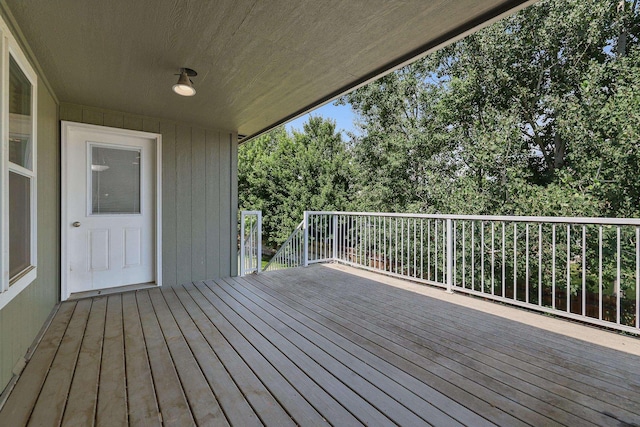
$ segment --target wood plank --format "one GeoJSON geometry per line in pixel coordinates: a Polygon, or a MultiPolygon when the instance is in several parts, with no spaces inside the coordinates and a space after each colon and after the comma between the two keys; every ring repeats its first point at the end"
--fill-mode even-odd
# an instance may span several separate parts
{"type": "Polygon", "coordinates": [[[162,274],[163,284],[169,286],[177,284],[177,216],[176,193],[176,129],[175,125],[164,120],[160,125],[160,130],[163,137],[162,142],[163,146],[162,159],[162,253],[162,274]]]}
{"type": "Polygon", "coordinates": [[[400,399],[404,405],[434,425],[454,425],[458,423],[477,426],[494,425],[473,412],[387,362],[339,335],[324,325],[304,316],[272,297],[255,289],[250,282],[239,278],[234,279],[225,279],[231,286],[223,288],[227,293],[242,295],[253,303],[246,307],[264,319],[268,313],[272,318],[276,318],[319,347],[330,351],[331,355],[352,369],[357,369],[358,373],[396,399],[400,399]],[[409,389],[413,394],[404,397],[409,389]],[[446,408],[446,412],[441,412],[440,408],[446,408]]]}
{"type": "Polygon", "coordinates": [[[213,392],[209,386],[195,358],[185,340],[159,289],[148,290],[154,310],[177,372],[182,384],[185,384],[184,391],[194,418],[198,425],[209,425],[230,426],[213,392]]]}
{"type": "Polygon", "coordinates": [[[107,298],[93,298],[88,321],[73,378],[63,419],[63,425],[93,426],[96,414],[97,400],[105,323],[107,298]]]}
{"type": "Polygon", "coordinates": [[[217,131],[206,130],[206,166],[205,188],[206,210],[206,245],[207,279],[221,277],[220,254],[222,251],[220,237],[220,229],[222,225],[220,221],[220,214],[219,207],[221,202],[220,197],[219,177],[220,169],[218,166],[220,161],[220,133],[217,131]]]}
{"type": "Polygon", "coordinates": [[[197,280],[203,280],[207,278],[206,263],[205,259],[206,255],[206,195],[205,191],[206,169],[206,146],[205,133],[204,129],[192,127],[191,162],[191,166],[190,170],[192,175],[191,182],[192,220],[191,227],[191,271],[192,281],[197,280]]]}
{"type": "MultiPolygon", "coordinates": [[[[387,377],[385,381],[389,395],[385,393],[371,383],[371,376],[364,378],[356,372],[362,362],[356,358],[352,358],[348,367],[332,357],[339,348],[329,341],[327,346],[321,349],[275,318],[270,318],[270,324],[253,313],[261,309],[236,293],[233,297],[224,291],[220,284],[213,281],[206,281],[207,286],[230,308],[267,339],[343,406],[348,408],[349,413],[335,405],[329,414],[318,408],[331,424],[339,423],[352,414],[366,425],[385,424],[391,421],[399,425],[427,425],[426,421],[404,406],[409,400],[413,403],[420,401],[416,406],[429,404],[401,387],[394,387],[387,377]],[[403,404],[391,398],[390,394],[396,399],[404,400],[403,404]]],[[[460,425],[454,420],[438,411],[434,411],[434,418],[442,414],[441,425],[460,425]],[[448,424],[444,423],[447,417],[448,424]]],[[[373,369],[367,373],[372,374],[373,369]]]]}
{"type": "Polygon", "coordinates": [[[185,125],[178,125],[176,132],[176,194],[177,216],[177,225],[176,244],[178,249],[177,254],[177,284],[192,282],[192,196],[191,189],[192,185],[191,156],[192,132],[191,128],[185,125]]]}
{"type": "Polygon", "coordinates": [[[122,307],[122,298],[119,293],[108,297],[103,346],[103,350],[99,389],[98,394],[98,404],[96,418],[96,425],[123,426],[128,424],[128,415],[126,395],[127,383],[124,350],[122,307]]]}
{"type": "Polygon", "coordinates": [[[91,306],[91,300],[80,300],[77,304],[61,342],[45,381],[43,385],[29,421],[29,425],[41,425],[50,424],[57,425],[61,422],[78,356],[84,332],[87,322],[91,306]]]}
{"type": "Polygon", "coordinates": [[[252,340],[259,340],[257,334],[253,334],[249,337],[243,336],[213,305],[215,300],[203,284],[196,284],[185,287],[192,297],[221,333],[269,389],[272,394],[299,425],[325,425],[326,421],[306,399],[312,400],[318,391],[302,371],[296,368],[293,364],[284,362],[287,358],[262,339],[260,345],[252,340]],[[279,360],[283,361],[286,366],[286,369],[278,369],[271,364],[279,360]],[[297,384],[302,391],[292,386],[299,381],[304,383],[304,388],[297,384]]]}
{"type": "Polygon", "coordinates": [[[249,427],[263,425],[223,365],[213,349],[207,342],[179,300],[172,288],[163,288],[162,294],[195,358],[198,365],[202,371],[215,395],[215,399],[219,402],[231,425],[236,425],[249,427]]]}
{"type": "MultiPolygon", "coordinates": [[[[478,310],[470,309],[464,319],[457,320],[472,325],[482,320],[484,329],[493,339],[501,339],[509,345],[513,339],[517,342],[513,344],[522,343],[524,349],[538,349],[542,342],[549,351],[550,355],[540,354],[541,357],[546,356],[559,361],[564,361],[563,368],[570,370],[582,361],[586,363],[591,363],[595,372],[603,372],[609,377],[617,377],[616,383],[621,381],[631,384],[636,392],[640,392],[640,373],[634,369],[638,362],[638,352],[631,354],[600,346],[589,348],[597,348],[597,351],[584,352],[584,340],[569,337],[562,333],[522,324],[517,321],[504,321],[504,317],[490,316],[478,310]]],[[[411,300],[412,295],[415,295],[414,289],[422,289],[424,286],[394,279],[385,279],[397,287],[410,291],[401,293],[400,297],[404,300],[411,300]]],[[[552,319],[545,316],[541,320],[555,322],[558,326],[558,330],[566,329],[567,324],[572,325],[568,321],[561,319],[552,319]]],[[[432,307],[444,316],[452,316],[445,305],[435,303],[432,307]]],[[[514,313],[511,320],[520,318],[523,312],[516,308],[506,308],[514,313]]],[[[577,327],[584,329],[586,335],[592,331],[582,325],[577,327]]],[[[357,277],[370,277],[357,270],[357,277]]],[[[612,335],[616,339],[624,338],[619,335],[612,335]]],[[[543,314],[532,313],[533,316],[544,316],[543,314]]],[[[599,331],[599,333],[609,334],[607,332],[599,331]]],[[[381,286],[374,281],[374,285],[381,286]]]]}
{"type": "Polygon", "coordinates": [[[350,315],[359,316],[377,327],[371,331],[384,331],[387,336],[401,339],[394,340],[417,352],[428,349],[436,354],[445,355],[451,360],[471,369],[477,369],[481,366],[484,374],[488,376],[494,381],[509,385],[510,389],[504,389],[494,386],[494,390],[501,392],[504,396],[517,395],[521,392],[537,400],[526,399],[522,396],[521,401],[533,409],[539,407],[541,401],[550,406],[547,412],[554,413],[555,420],[582,418],[585,422],[609,423],[613,420],[606,413],[615,413],[624,420],[631,415],[622,408],[602,404],[602,402],[540,378],[514,368],[505,363],[504,358],[496,359],[484,355],[466,346],[456,344],[448,333],[436,334],[434,325],[441,322],[430,321],[421,328],[410,319],[402,316],[401,311],[394,310],[394,316],[389,316],[384,312],[390,303],[388,298],[383,302],[370,293],[366,299],[349,293],[338,298],[330,297],[329,301],[341,302],[339,306],[342,310],[350,310],[350,315]],[[560,409],[571,415],[565,415],[553,407],[560,409]]]}
{"type": "Polygon", "coordinates": [[[17,426],[26,425],[46,378],[47,374],[66,331],[69,325],[77,303],[72,301],[61,304],[51,324],[45,333],[35,352],[24,369],[19,379],[0,412],[0,419],[6,426],[17,426]]]}
{"type": "Polygon", "coordinates": [[[122,294],[125,355],[125,364],[129,380],[127,384],[128,418],[131,425],[161,426],[160,413],[157,401],[144,337],[136,300],[135,291],[122,294]]]}
{"type": "Polygon", "coordinates": [[[152,306],[148,291],[137,291],[136,296],[151,369],[163,424],[167,426],[181,426],[195,424],[178,376],[152,306]]]}
{"type": "MultiPolygon", "coordinates": [[[[188,314],[209,345],[213,349],[223,365],[262,422],[266,425],[281,426],[295,426],[290,416],[282,407],[243,359],[215,326],[188,292],[182,287],[174,287],[173,290],[188,314]]],[[[233,422],[233,417],[241,414],[230,414],[230,418],[233,422]]]]}
{"type": "MultiPolygon", "coordinates": [[[[624,389],[592,378],[590,372],[577,372],[568,376],[562,372],[553,372],[548,370],[556,364],[549,363],[538,366],[527,361],[520,352],[516,352],[509,346],[500,344],[498,339],[487,340],[484,335],[463,333],[467,328],[454,319],[444,319],[438,322],[432,322],[433,312],[428,317],[419,308],[425,305],[427,299],[414,297],[412,301],[395,298],[391,295],[372,292],[365,302],[357,295],[362,295],[362,289],[357,285],[361,282],[353,279],[350,283],[349,303],[357,305],[361,309],[366,310],[367,304],[372,303],[378,305],[369,309],[380,311],[380,307],[391,308],[394,314],[392,318],[384,312],[380,314],[381,322],[386,322],[387,326],[396,325],[423,337],[431,337],[436,340],[443,336],[447,337],[447,351],[456,351],[464,353],[471,351],[480,362],[499,369],[505,369],[519,379],[562,397],[560,401],[570,400],[588,408],[580,413],[596,410],[598,417],[602,414],[613,414],[622,419],[633,419],[640,416],[640,400],[638,395],[625,393],[624,389]],[[578,374],[583,382],[575,381],[578,374]]],[[[391,333],[397,333],[396,329],[391,329],[391,333]]],[[[444,310],[447,314],[453,310],[444,310]]]]}
{"type": "MultiPolygon", "coordinates": [[[[330,325],[331,329],[348,339],[397,366],[440,391],[447,396],[497,424],[510,425],[513,420],[505,408],[513,407],[518,408],[516,418],[533,425],[559,425],[551,419],[489,388],[482,382],[472,381],[457,370],[458,366],[449,366],[446,356],[430,358],[428,354],[416,353],[382,335],[369,331],[366,322],[351,321],[333,313],[328,304],[306,298],[294,292],[293,285],[289,283],[290,288],[286,293],[286,297],[279,296],[286,299],[287,303],[299,307],[315,320],[330,325]],[[487,408],[487,404],[493,408],[498,408],[500,412],[487,408]]],[[[273,285],[277,290],[277,285],[264,275],[251,282],[268,293],[273,285]]]]}
{"type": "MultiPolygon", "coordinates": [[[[447,328],[451,324],[459,325],[457,329],[463,330],[473,328],[475,338],[490,342],[492,346],[498,345],[512,352],[519,359],[528,354],[530,360],[538,360],[539,366],[545,369],[557,369],[558,374],[573,378],[586,372],[590,376],[617,388],[624,388],[635,393],[622,393],[626,396],[640,399],[637,394],[640,390],[634,382],[640,378],[633,367],[638,364],[638,356],[635,357],[635,363],[629,363],[627,368],[622,368],[626,364],[618,358],[629,360],[629,355],[598,346],[589,345],[590,352],[585,352],[585,342],[565,337],[567,349],[563,350],[562,345],[548,339],[547,337],[560,335],[547,331],[542,331],[537,328],[511,321],[469,309],[464,317],[455,316],[457,306],[434,300],[417,298],[413,292],[402,292],[390,293],[390,288],[370,281],[362,282],[356,277],[352,284],[370,290],[374,287],[382,300],[392,297],[389,303],[401,313],[407,313],[411,316],[418,316],[423,319],[429,319],[423,312],[442,317],[443,321],[438,324],[438,328],[447,328]],[[609,353],[608,358],[614,357],[613,366],[601,363],[601,352],[609,353]],[[542,345],[545,349],[544,353],[539,350],[542,345]]],[[[514,309],[514,317],[520,310],[514,309]]],[[[559,325],[565,321],[557,319],[559,325]]],[[[354,295],[361,291],[354,290],[354,295]]]]}
{"type": "Polygon", "coordinates": [[[327,320],[322,314],[321,309],[309,304],[298,303],[293,296],[283,296],[268,287],[262,288],[260,283],[252,278],[237,278],[238,288],[243,288],[288,314],[304,325],[308,325],[327,338],[361,358],[368,364],[378,369],[396,380],[401,380],[406,387],[411,387],[428,401],[440,408],[447,408],[447,414],[468,425],[479,424],[476,413],[489,420],[501,425],[525,425],[522,422],[488,402],[473,395],[464,389],[455,386],[428,371],[418,364],[413,363],[377,345],[359,346],[358,342],[368,343],[345,326],[327,320]],[[363,351],[357,350],[363,348],[367,349],[363,351]]]}

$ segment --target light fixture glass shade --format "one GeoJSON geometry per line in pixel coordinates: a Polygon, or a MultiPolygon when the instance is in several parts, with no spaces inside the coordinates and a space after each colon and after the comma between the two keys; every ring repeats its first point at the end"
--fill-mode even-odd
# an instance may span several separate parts
{"type": "Polygon", "coordinates": [[[182,96],[191,96],[195,95],[196,91],[193,87],[188,75],[184,70],[180,75],[178,81],[172,88],[175,93],[182,96]]]}

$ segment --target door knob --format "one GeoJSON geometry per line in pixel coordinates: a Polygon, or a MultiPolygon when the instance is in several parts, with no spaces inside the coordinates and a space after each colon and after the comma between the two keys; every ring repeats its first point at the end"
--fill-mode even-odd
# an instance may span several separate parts
{"type": "Polygon", "coordinates": [[[80,225],[82,224],[78,221],[76,221],[72,223],[72,226],[77,228],[78,227],[82,226],[80,225]]]}

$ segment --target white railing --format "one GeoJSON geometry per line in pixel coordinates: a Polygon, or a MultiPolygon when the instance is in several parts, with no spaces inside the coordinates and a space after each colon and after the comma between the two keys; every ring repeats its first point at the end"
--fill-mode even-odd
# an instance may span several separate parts
{"type": "Polygon", "coordinates": [[[640,333],[640,219],[606,218],[534,217],[447,215],[339,212],[306,212],[302,226],[302,244],[297,244],[302,266],[320,262],[335,261],[394,276],[441,287],[451,292],[462,292],[506,303],[633,333],[640,333]]]}
{"type": "Polygon", "coordinates": [[[304,234],[303,230],[304,224],[304,220],[296,228],[284,244],[283,244],[265,267],[264,271],[273,271],[287,268],[298,267],[304,265],[303,249],[304,247],[304,234]]]}
{"type": "Polygon", "coordinates": [[[262,255],[262,218],[261,211],[241,211],[240,232],[239,276],[244,276],[253,273],[258,273],[261,271],[262,255]]]}

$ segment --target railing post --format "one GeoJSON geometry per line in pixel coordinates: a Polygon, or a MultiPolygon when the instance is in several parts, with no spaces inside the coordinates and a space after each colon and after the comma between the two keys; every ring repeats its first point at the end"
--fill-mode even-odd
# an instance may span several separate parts
{"type": "Polygon", "coordinates": [[[446,219],[446,239],[447,243],[446,256],[446,261],[447,279],[446,283],[447,287],[446,293],[453,293],[453,236],[453,232],[452,219],[448,218],[450,219],[446,219]]]}
{"type": "Polygon", "coordinates": [[[308,255],[309,245],[309,215],[308,211],[304,212],[303,236],[303,266],[306,267],[309,265],[308,255]]]}
{"type": "Polygon", "coordinates": [[[244,210],[241,214],[240,240],[241,245],[240,252],[240,275],[241,277],[245,275],[245,264],[246,260],[245,259],[246,254],[245,253],[245,239],[244,235],[245,223],[245,215],[244,210]]]}
{"type": "Polygon", "coordinates": [[[333,246],[332,260],[337,262],[338,258],[338,231],[337,233],[338,227],[338,215],[333,213],[332,218],[332,224],[333,229],[332,231],[333,246]]]}
{"type": "Polygon", "coordinates": [[[257,215],[257,269],[257,273],[261,273],[262,255],[262,214],[260,210],[257,215]]]}

